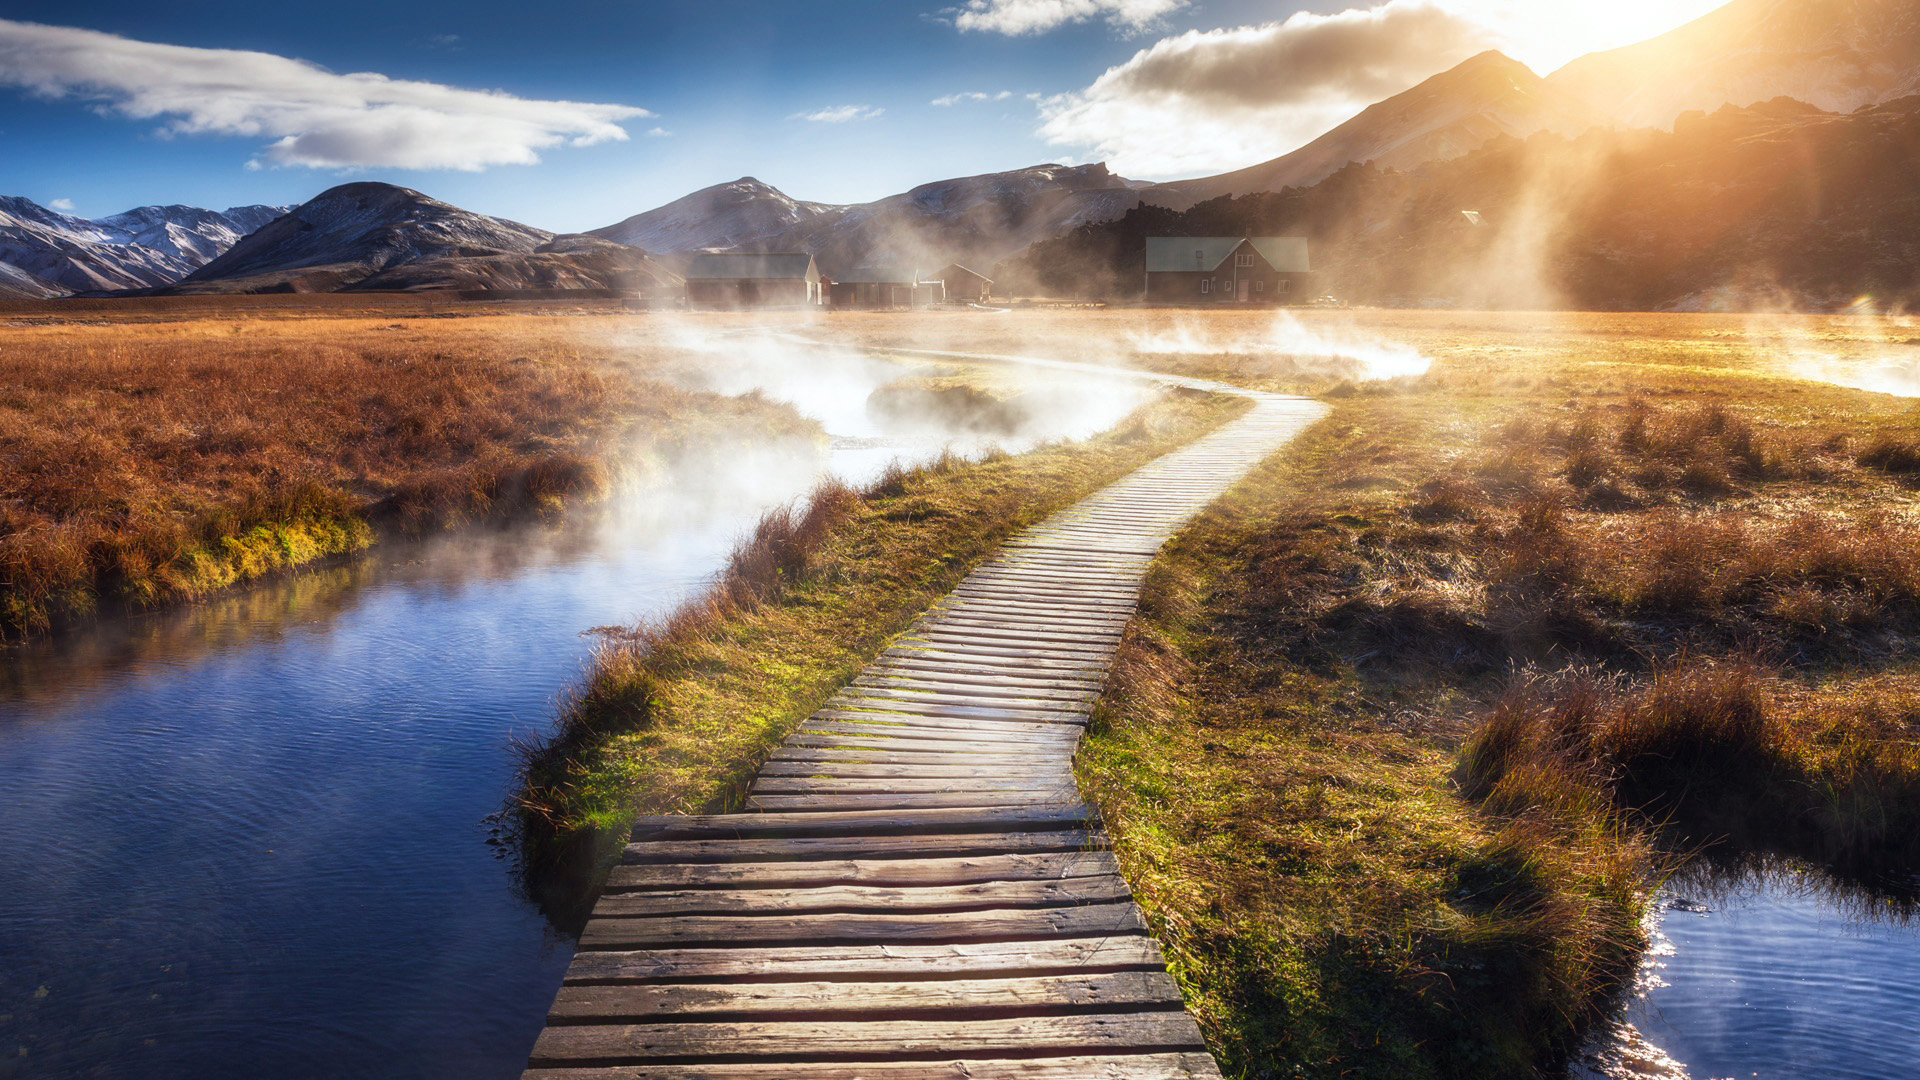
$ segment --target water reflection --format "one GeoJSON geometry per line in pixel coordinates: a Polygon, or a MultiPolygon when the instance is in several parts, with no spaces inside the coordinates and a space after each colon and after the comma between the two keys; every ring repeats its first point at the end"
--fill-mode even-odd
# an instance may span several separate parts
{"type": "Polygon", "coordinates": [[[1735,863],[1700,861],[1672,881],[1659,900],[1650,928],[1654,942],[1631,1000],[1613,1028],[1596,1039],[1576,1077],[1675,1080],[1735,1077],[1841,1077],[1862,1080],[1906,1080],[1920,1069],[1920,914],[1913,880],[1876,886],[1841,881],[1816,869],[1782,861],[1755,859],[1735,863]]]}

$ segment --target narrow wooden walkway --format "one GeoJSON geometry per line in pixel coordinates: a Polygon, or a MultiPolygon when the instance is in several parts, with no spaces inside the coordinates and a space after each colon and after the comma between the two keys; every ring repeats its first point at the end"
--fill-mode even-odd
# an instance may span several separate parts
{"type": "Polygon", "coordinates": [[[752,784],[749,814],[642,819],[587,927],[529,1065],[528,1080],[918,1080],[922,1078],[1154,1080],[1220,1076],[1072,774],[1072,758],[1155,553],[1174,532],[1324,411],[1312,402],[1260,395],[1244,417],[1024,532],[968,578],[782,745],[752,784]]]}

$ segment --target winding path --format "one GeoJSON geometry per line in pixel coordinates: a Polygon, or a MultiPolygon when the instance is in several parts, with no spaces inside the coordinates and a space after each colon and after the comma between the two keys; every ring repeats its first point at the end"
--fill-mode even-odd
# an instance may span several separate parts
{"type": "Polygon", "coordinates": [[[1190,380],[1161,381],[1253,398],[1249,413],[1023,532],[977,569],[789,738],[760,771],[743,814],[641,819],[608,882],[532,1055],[527,1080],[921,1080],[925,1078],[1107,1080],[1220,1077],[1090,809],[1076,788],[1071,761],[1157,549],[1216,498],[1325,412],[1314,403],[1190,380]]]}

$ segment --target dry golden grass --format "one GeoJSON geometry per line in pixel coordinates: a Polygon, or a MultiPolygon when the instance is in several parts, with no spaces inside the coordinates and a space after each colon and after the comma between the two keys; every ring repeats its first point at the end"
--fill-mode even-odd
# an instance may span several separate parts
{"type": "Polygon", "coordinates": [[[646,377],[653,354],[629,348],[586,320],[536,318],[199,317],[165,322],[142,311],[123,319],[9,326],[0,355],[0,634],[34,631],[105,602],[143,604],[196,595],[249,576],[368,544],[378,528],[421,530],[463,521],[554,509],[566,498],[597,494],[612,467],[638,449],[718,435],[737,427],[805,433],[809,427],[790,411],[755,398],[729,399],[678,390],[646,377]]]}

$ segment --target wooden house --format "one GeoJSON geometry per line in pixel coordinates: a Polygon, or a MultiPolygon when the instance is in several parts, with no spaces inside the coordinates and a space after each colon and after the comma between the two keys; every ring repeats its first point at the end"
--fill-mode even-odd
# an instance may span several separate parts
{"type": "Polygon", "coordinates": [[[725,309],[818,306],[826,301],[826,288],[813,256],[802,253],[752,254],[713,253],[694,255],[684,276],[689,307],[725,309]]]}
{"type": "Polygon", "coordinates": [[[1311,269],[1306,239],[1294,237],[1149,237],[1146,241],[1145,295],[1147,302],[1188,305],[1226,304],[1277,305],[1308,302],[1312,297],[1310,286],[1311,269]]]}
{"type": "Polygon", "coordinates": [[[956,263],[951,263],[930,277],[944,283],[946,299],[956,301],[985,302],[989,299],[992,280],[956,263]]]}
{"type": "Polygon", "coordinates": [[[915,306],[916,288],[919,283],[917,272],[910,269],[865,267],[855,269],[834,278],[830,293],[831,302],[833,307],[872,310],[907,309],[915,306]]]}

